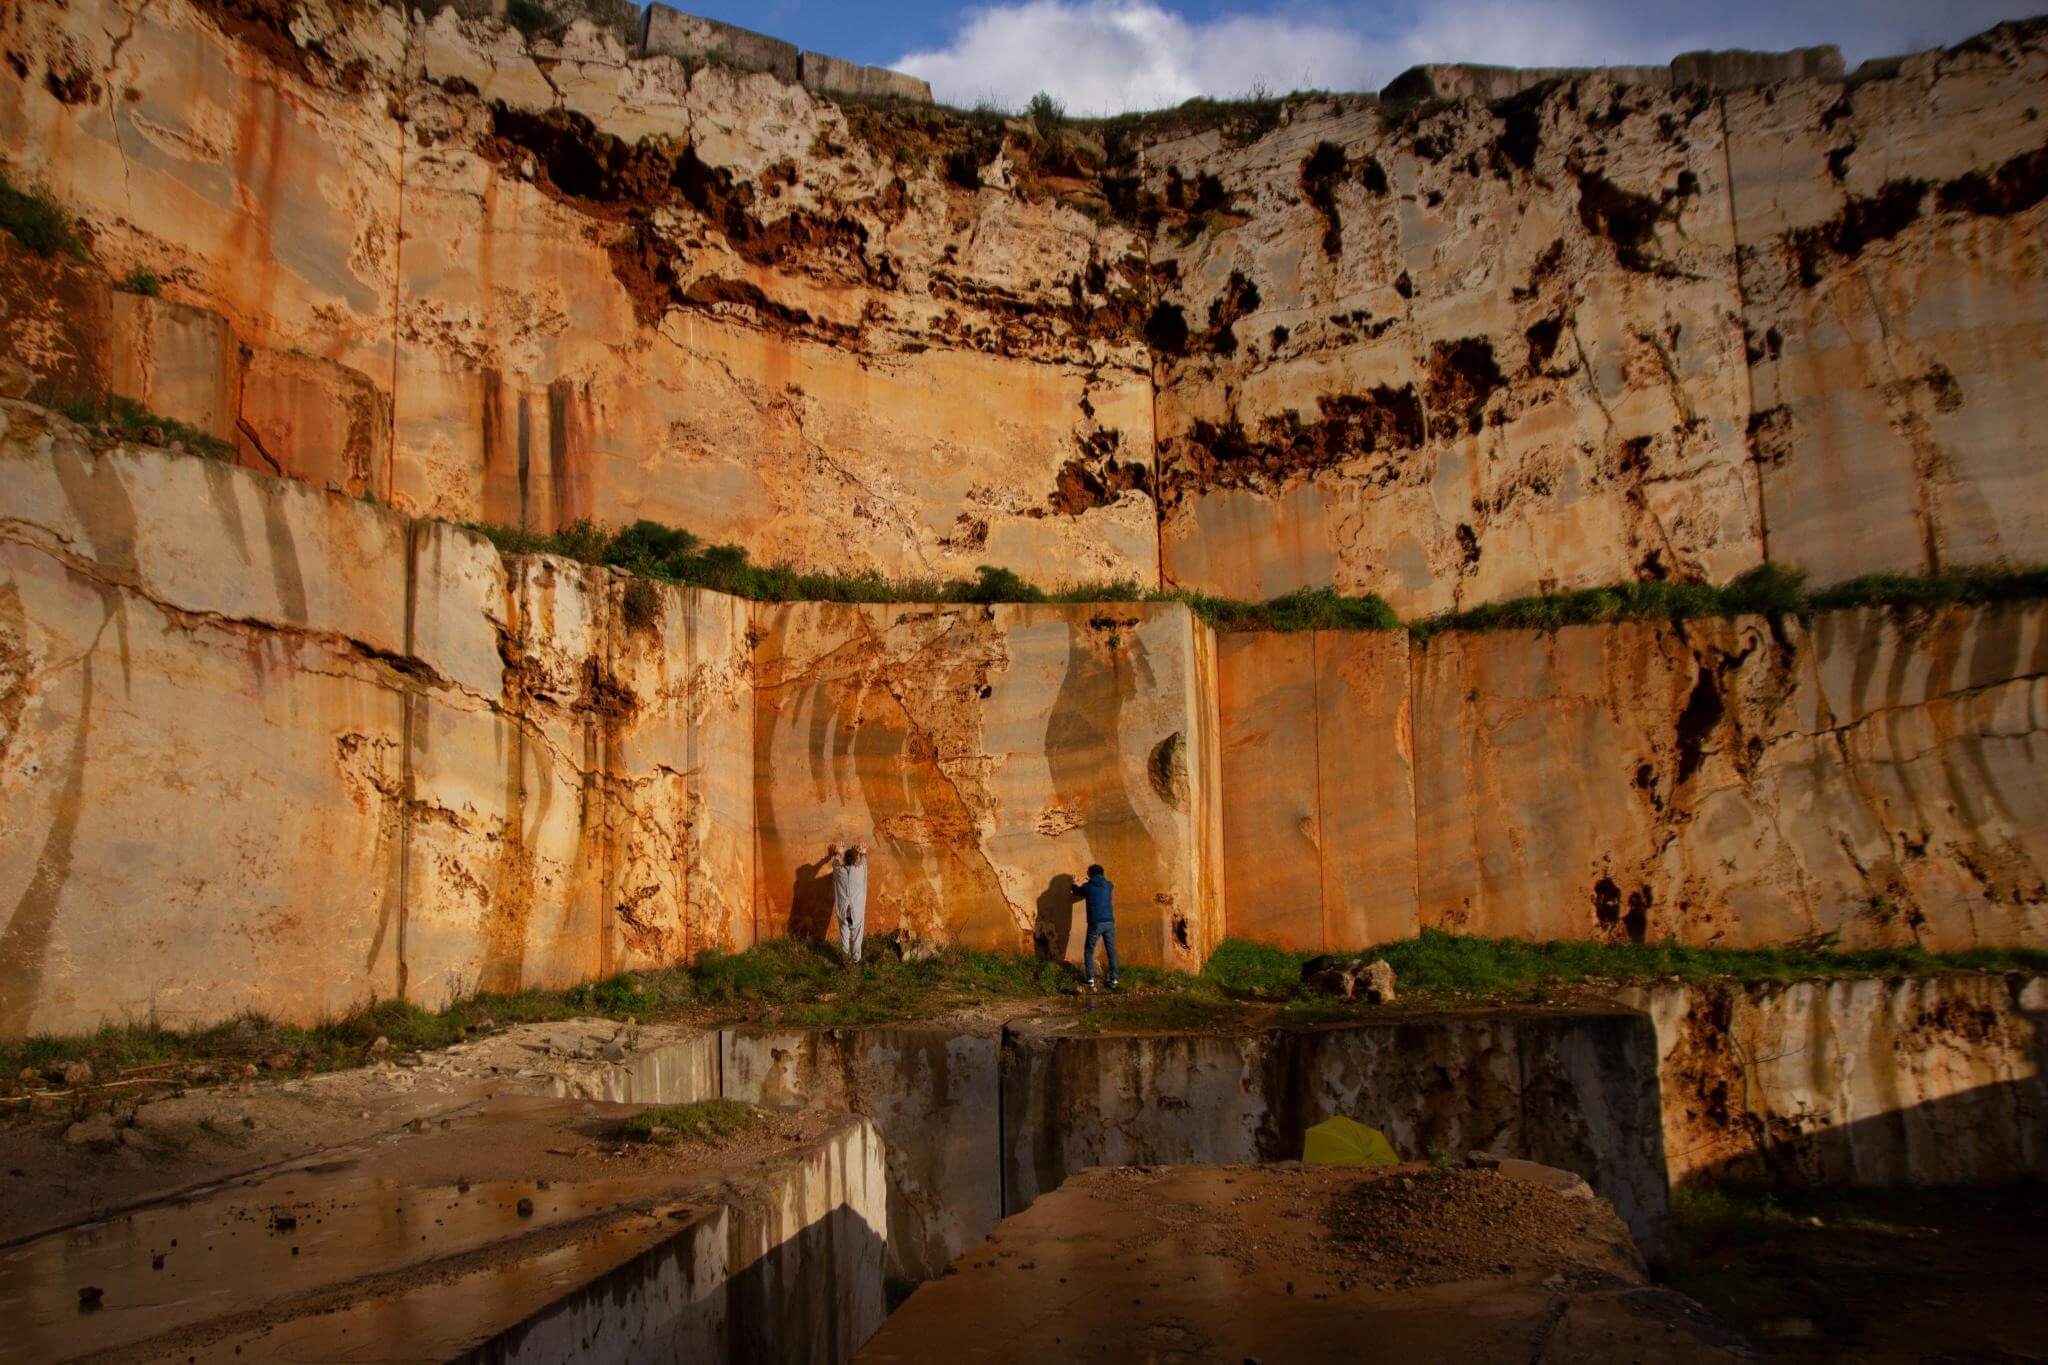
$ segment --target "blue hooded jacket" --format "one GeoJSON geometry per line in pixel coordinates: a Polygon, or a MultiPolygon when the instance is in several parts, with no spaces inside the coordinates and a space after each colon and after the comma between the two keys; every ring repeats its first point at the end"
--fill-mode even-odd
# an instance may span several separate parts
{"type": "Polygon", "coordinates": [[[1093,875],[1077,886],[1075,895],[1086,902],[1086,919],[1089,924],[1113,923],[1114,919],[1113,904],[1113,884],[1105,875],[1093,875]]]}

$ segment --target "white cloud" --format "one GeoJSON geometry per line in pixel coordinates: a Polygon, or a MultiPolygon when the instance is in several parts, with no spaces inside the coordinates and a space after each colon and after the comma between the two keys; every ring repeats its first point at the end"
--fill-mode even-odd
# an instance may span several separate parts
{"type": "Polygon", "coordinates": [[[938,99],[965,106],[984,99],[1015,109],[1041,89],[1060,97],[1071,112],[1089,114],[1170,106],[1196,95],[1240,96],[1260,85],[1279,91],[1303,88],[1369,88],[1382,68],[1373,51],[1354,34],[1335,25],[1247,15],[1196,24],[1144,0],[1029,0],[973,12],[949,48],[907,55],[891,65],[931,81],[938,99]]]}
{"type": "Polygon", "coordinates": [[[929,80],[941,101],[964,106],[985,100],[1016,109],[1040,89],[1052,93],[1078,114],[1171,106],[1195,95],[1236,98],[1260,86],[1277,93],[1298,89],[1375,90],[1408,66],[1426,62],[1475,62],[1529,67],[1660,64],[1682,51],[1718,47],[1782,48],[1835,41],[1850,60],[1957,40],[1996,21],[2006,0],[1947,0],[1932,16],[1921,0],[1720,0],[1715,4],[1644,4],[1637,0],[1371,0],[1317,13],[1243,12],[1205,20],[1188,20],[1155,0],[1026,0],[970,10],[952,42],[943,48],[907,54],[891,65],[929,80]]]}

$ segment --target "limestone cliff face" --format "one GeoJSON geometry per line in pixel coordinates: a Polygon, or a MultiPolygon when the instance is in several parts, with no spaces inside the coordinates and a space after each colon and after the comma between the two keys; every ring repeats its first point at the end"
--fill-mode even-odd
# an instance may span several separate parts
{"type": "Polygon", "coordinates": [[[1756,986],[1721,983],[1634,988],[1621,993],[1625,1002],[1648,1013],[1657,1034],[1666,1156],[1671,1177],[1876,1185],[1994,1183],[2037,1177],[2048,1168],[2048,1025],[2048,978],[1952,976],[1901,980],[1868,979],[1756,986]]]}
{"type": "Polygon", "coordinates": [[[1079,959],[1083,934],[1072,882],[1091,862],[1105,865],[1117,885],[1119,948],[1127,960],[1190,969],[1223,938],[1212,648],[1207,631],[1178,605],[867,607],[809,604],[756,608],[756,786],[759,814],[756,902],[761,933],[816,934],[826,931],[831,897],[823,860],[832,842],[865,842],[872,852],[870,931],[897,927],[978,947],[1079,959]]]}
{"type": "Polygon", "coordinates": [[[2048,793],[2037,763],[2048,684],[2048,611],[2022,605],[1906,617],[1873,610],[1825,613],[1809,624],[1761,619],[1441,635],[1415,647],[1399,636],[1225,636],[1220,643],[1224,785],[1249,797],[1224,805],[1223,830],[1230,932],[1305,950],[1355,947],[1428,927],[1541,939],[1601,937],[1760,946],[1829,933],[1851,946],[1915,941],[1937,949],[2048,942],[2048,793]]]}
{"type": "Polygon", "coordinates": [[[1306,585],[1381,592],[1405,613],[1628,578],[1726,579],[1769,559],[1821,578],[2048,557],[2048,440],[2027,409],[2048,354],[2048,31],[2035,22],[1839,79],[1825,60],[1538,74],[1439,68],[1396,90],[1055,131],[922,106],[835,101],[773,74],[628,53],[588,23],[551,39],[354,0],[41,0],[0,11],[0,164],[50,187],[83,227],[83,254],[44,259],[0,240],[0,907],[0,1033],[86,1027],[109,1015],[318,1017],[366,997],[564,982],[819,925],[816,861],[833,838],[864,838],[878,850],[874,921],[988,947],[1074,948],[1060,873],[1111,865],[1132,960],[1193,967],[1229,932],[1309,948],[1353,948],[1429,926],[1534,936],[2008,944],[2048,939],[2048,796],[2037,755],[2048,653],[2039,606],[1519,633],[1214,638],[1181,606],[755,607],[554,560],[509,557],[433,518],[544,528],[651,517],[801,568],[952,576],[999,564],[1041,583],[1122,578],[1257,598],[1306,585]],[[52,407],[114,392],[224,441],[241,467],[134,447],[95,453],[52,407]]]}
{"type": "MultiPolygon", "coordinates": [[[[428,23],[379,7],[310,1],[277,8],[85,3],[15,7],[0,22],[0,154],[82,215],[106,274],[153,269],[171,301],[219,314],[222,336],[153,352],[157,367],[211,366],[240,403],[180,416],[242,443],[248,464],[374,495],[406,512],[552,528],[585,516],[617,524],[645,515],[812,567],[948,575],[999,562],[1043,580],[1156,576],[1156,524],[1144,487],[1152,448],[1150,378],[1133,328],[1143,261],[1136,237],[1046,198],[1011,193],[1000,138],[893,124],[763,74],[626,56],[613,39],[580,23],[551,45],[445,11],[428,23]],[[333,444],[366,409],[378,418],[341,459],[333,444]]],[[[86,371],[123,329],[119,319],[78,339],[86,371]]],[[[75,388],[80,375],[29,359],[29,378],[75,388]]],[[[35,290],[22,287],[13,312],[37,315],[35,290]]],[[[151,384],[148,364],[122,391],[151,384]]]]}
{"type": "Polygon", "coordinates": [[[474,991],[564,985],[784,935],[822,935],[830,891],[818,872],[828,842],[860,839],[873,847],[870,930],[909,927],[939,942],[1079,957],[1070,875],[1098,860],[1114,869],[1126,960],[1194,969],[1223,937],[1214,641],[1181,604],[964,607],[760,606],[544,556],[504,556],[474,533],[210,459],[131,446],[94,451],[72,424],[32,404],[0,402],[0,906],[0,1036],[89,1030],[105,1019],[216,1020],[250,1008],[293,1021],[332,1016],[375,996],[435,1004],[474,991]]]}
{"type": "Polygon", "coordinates": [[[375,995],[435,1004],[472,990],[572,984],[603,973],[751,943],[752,771],[745,608],[717,594],[626,586],[619,575],[547,559],[506,559],[472,534],[210,461],[135,448],[96,454],[37,409],[8,403],[0,420],[0,822],[0,1034],[91,1029],[104,1019],[213,1020],[252,1008],[299,1021],[331,1016],[375,995]]]}
{"type": "Polygon", "coordinates": [[[1166,117],[1039,138],[1022,123],[907,105],[837,102],[778,75],[629,53],[584,22],[547,41],[444,11],[429,21],[361,0],[81,0],[16,6],[0,22],[0,158],[48,182],[89,227],[94,269],[0,262],[16,395],[115,386],[237,443],[247,464],[382,498],[405,512],[540,526],[653,517],[808,568],[953,575],[990,562],[1048,582],[1125,577],[1258,598],[1305,585],[1380,592],[1406,612],[1640,576],[1725,579],[1770,558],[1820,577],[2048,555],[2043,447],[2020,398],[2047,353],[2042,106],[2048,51],[2040,24],[2006,25],[1957,48],[1839,74],[1817,57],[1557,74],[1432,67],[1374,96],[1300,100],[1196,125],[1166,117]],[[111,295],[104,282],[140,265],[165,279],[166,302],[111,295]]]}
{"type": "Polygon", "coordinates": [[[1639,578],[1727,578],[1766,559],[1809,568],[1818,580],[2048,554],[2043,436],[2022,418],[2043,359],[2048,135],[2037,118],[2048,61],[2040,26],[2008,25],[1954,50],[1866,68],[1853,80],[1806,78],[1741,90],[1644,84],[1631,72],[1566,74],[1493,101],[1342,98],[1296,106],[1281,127],[1246,142],[1212,130],[1150,148],[1146,182],[1162,202],[1207,198],[1207,217],[1163,229],[1152,245],[1165,305],[1175,310],[1156,419],[1163,560],[1169,580],[1247,598],[1331,583],[1419,612],[1543,590],[1639,578]]]}

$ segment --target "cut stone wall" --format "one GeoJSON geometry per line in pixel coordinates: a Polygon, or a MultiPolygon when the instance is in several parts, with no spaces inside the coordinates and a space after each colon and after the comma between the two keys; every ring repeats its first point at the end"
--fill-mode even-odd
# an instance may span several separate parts
{"type": "MultiPolygon", "coordinates": [[[[0,157],[82,216],[101,272],[155,271],[167,301],[122,300],[119,312],[157,319],[151,370],[112,372],[199,427],[226,428],[250,465],[388,499],[405,512],[549,527],[651,516],[804,568],[960,576],[993,562],[1045,583],[1122,577],[1258,599],[1306,585],[1381,593],[1405,613],[1632,578],[1726,579],[1771,559],[1826,579],[2048,555],[2043,449],[2021,399],[2048,349],[2041,134],[2032,118],[2048,76],[2042,26],[2010,23],[1950,50],[1868,65],[1846,81],[1832,52],[1685,54],[1668,67],[1558,71],[1432,66],[1369,95],[1299,102],[1277,127],[1147,131],[1135,181],[1022,164],[997,133],[955,148],[857,101],[843,107],[805,87],[916,100],[916,83],[655,5],[639,58],[586,22],[542,39],[444,8],[431,19],[304,0],[286,31],[204,0],[79,0],[0,16],[0,157]],[[212,338],[167,325],[176,307],[214,313],[212,338]],[[1147,195],[1173,210],[1158,223],[1126,201],[1147,195]]],[[[18,356],[0,391],[54,396],[108,377],[64,345],[26,270],[0,273],[18,356]]]]}
{"type": "Polygon", "coordinates": [[[2040,108],[2048,66],[2041,24],[2007,24],[1952,49],[1868,66],[1844,82],[1832,52],[1689,54],[1666,68],[1550,72],[1468,67],[1418,68],[1376,101],[1353,96],[1306,104],[1257,139],[1196,131],[1149,148],[1145,185],[1166,199],[1215,204],[1208,217],[1156,233],[1153,258],[1188,339],[1161,360],[1157,430],[1163,573],[1170,583],[1255,600],[1304,586],[1378,592],[1409,615],[1540,591],[1638,579],[1727,579],[1769,558],[1831,582],[1864,573],[2048,557],[2048,448],[2024,401],[2048,352],[2048,231],[2040,108]]]}
{"type": "Polygon", "coordinates": [[[8,403],[0,415],[0,787],[0,1034],[78,1032],[108,1020],[210,1021],[250,1009],[304,1023],[395,994],[434,1006],[466,992],[576,983],[613,971],[751,943],[752,767],[745,608],[717,594],[657,587],[631,612],[621,575],[550,559],[505,559],[477,535],[209,460],[130,447],[96,455],[43,409],[8,403]]]}
{"type": "MultiPolygon", "coordinates": [[[[19,61],[0,69],[0,157],[17,180],[42,180],[88,227],[99,272],[116,279],[143,267],[163,280],[164,304],[124,297],[123,312],[210,311],[216,336],[158,335],[151,368],[116,375],[165,413],[239,441],[247,464],[387,499],[402,512],[554,529],[586,517],[616,525],[649,516],[809,569],[965,576],[993,561],[1041,582],[1157,577],[1157,526],[1150,499],[1151,387],[1142,343],[1116,320],[1138,316],[1144,252],[1135,234],[1065,205],[951,184],[934,161],[913,173],[841,107],[801,86],[795,47],[778,75],[664,56],[632,61],[612,37],[580,22],[552,42],[443,9],[430,20],[317,0],[294,6],[291,33],[219,14],[213,0],[16,6],[0,19],[0,39],[19,61]],[[218,362],[240,376],[229,420],[172,379],[218,362]],[[238,367],[237,344],[263,359],[238,367]]],[[[87,326],[85,348],[54,345],[64,331],[11,306],[0,319],[23,360],[11,396],[65,397],[105,387],[105,340],[87,326]]],[[[874,86],[879,75],[821,65],[813,82],[874,86]]],[[[0,287],[33,305],[42,269],[0,287]]],[[[740,33],[655,6],[650,31],[672,20],[740,33]]]]}
{"type": "Polygon", "coordinates": [[[1412,936],[1418,927],[1415,822],[1415,737],[1411,713],[1409,638],[1404,632],[1245,632],[1219,636],[1223,784],[1230,795],[1222,816],[1228,933],[1305,952],[1337,951],[1412,936]]]}
{"type": "Polygon", "coordinates": [[[1218,773],[1208,631],[1180,604],[902,606],[761,605],[754,608],[758,840],[755,924],[761,936],[830,933],[829,844],[861,841],[871,848],[869,933],[900,928],[982,949],[1039,952],[1078,961],[1085,936],[1071,881],[1091,863],[1104,864],[1117,887],[1119,953],[1134,963],[1193,968],[1219,943],[1223,917],[1213,818],[1218,773]]]}
{"type": "Polygon", "coordinates": [[[1752,618],[1529,631],[1445,632],[1412,647],[1402,635],[1223,636],[1224,788],[1251,797],[1224,805],[1229,934],[1303,950],[1357,948],[1427,927],[1538,939],[1592,937],[1750,946],[1830,934],[1849,947],[1915,942],[1939,950],[2048,941],[2048,795],[2036,757],[2048,675],[2048,612],[2033,604],[1909,614],[1869,609],[1823,613],[1809,622],[1752,618]]]}
{"type": "Polygon", "coordinates": [[[1003,1216],[1001,1189],[1001,1044],[998,1037],[942,1028],[913,1027],[783,1031],[727,1030],[720,1032],[722,1096],[770,1106],[813,1105],[846,1109],[871,1121],[884,1147],[888,1181],[889,1274],[918,1283],[942,1275],[954,1258],[985,1236],[1003,1216]]]}
{"type": "Polygon", "coordinates": [[[2048,1163],[2048,978],[1950,975],[1937,977],[1752,985],[1713,983],[1636,987],[1619,992],[1621,1000],[1647,1012],[1656,1029],[1663,1095],[1664,1143],[1672,1181],[1731,1179],[1858,1185],[2005,1183],[2041,1176],[2048,1163]]]}
{"type": "Polygon", "coordinates": [[[1618,1011],[1588,1015],[1490,1015],[1457,1021],[1440,1015],[1314,1030],[1276,1030],[1248,1035],[1099,1036],[1071,1034],[1063,1023],[1015,1024],[1005,1033],[1004,1108],[1005,1213],[1021,1210],[1073,1172],[1100,1165],[1264,1162],[1299,1159],[1305,1128],[1339,1113],[1381,1129],[1404,1160],[1477,1151],[1534,1159],[1577,1172],[1615,1206],[1649,1256],[1660,1252],[1668,1200],[1651,1027],[1640,1014],[1618,1011]]]}

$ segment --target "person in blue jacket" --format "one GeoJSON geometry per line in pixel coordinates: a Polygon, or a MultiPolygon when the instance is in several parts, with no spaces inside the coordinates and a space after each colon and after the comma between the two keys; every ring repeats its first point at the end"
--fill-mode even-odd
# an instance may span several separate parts
{"type": "Polygon", "coordinates": [[[1095,989],[1095,948],[1100,941],[1106,951],[1109,990],[1118,989],[1118,966],[1116,950],[1112,884],[1100,864],[1088,866],[1086,878],[1075,880],[1073,896],[1086,904],[1086,931],[1084,961],[1084,985],[1089,992],[1095,989]]]}

